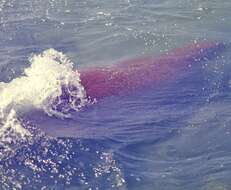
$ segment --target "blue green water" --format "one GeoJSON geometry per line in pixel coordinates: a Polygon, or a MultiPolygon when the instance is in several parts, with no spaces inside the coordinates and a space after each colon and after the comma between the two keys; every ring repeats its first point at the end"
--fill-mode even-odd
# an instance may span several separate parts
{"type": "MultiPolygon", "coordinates": [[[[62,119],[50,116],[37,110],[32,110],[30,131],[32,135],[24,136],[15,128],[9,128],[0,135],[0,189],[21,189],[30,190],[34,189],[61,190],[65,189],[72,190],[108,190],[112,189],[133,190],[225,190],[231,189],[231,150],[230,146],[231,124],[231,85],[230,49],[228,44],[226,50],[215,59],[203,63],[189,74],[181,76],[177,79],[144,91],[140,91],[125,97],[111,97],[75,113],[73,119],[62,119]],[[62,136],[60,130],[65,127],[71,137],[66,136],[55,138],[49,136],[38,130],[38,126],[57,136],[62,136]]],[[[13,79],[23,75],[24,69],[28,67],[30,63],[27,58],[33,54],[37,54],[49,48],[53,48],[64,53],[74,63],[74,67],[78,69],[95,66],[112,65],[119,61],[144,55],[154,54],[158,55],[171,49],[198,41],[216,41],[230,43],[231,19],[231,3],[227,0],[110,0],[19,0],[0,0],[0,81],[8,83],[13,79]]],[[[26,106],[21,108],[18,117],[24,114],[27,110],[26,106]]],[[[17,126],[18,120],[10,119],[12,126],[17,126]]],[[[5,88],[0,85],[0,93],[5,88]]]]}

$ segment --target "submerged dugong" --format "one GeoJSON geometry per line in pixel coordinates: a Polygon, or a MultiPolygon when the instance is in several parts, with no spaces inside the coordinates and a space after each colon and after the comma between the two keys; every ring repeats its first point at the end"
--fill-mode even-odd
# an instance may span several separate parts
{"type": "Polygon", "coordinates": [[[110,96],[117,95],[125,94],[135,90],[142,87],[147,87],[151,85],[157,84],[165,80],[170,79],[175,76],[180,72],[184,72],[185,70],[189,70],[195,64],[203,60],[209,60],[216,57],[221,50],[225,47],[223,43],[211,42],[205,42],[201,43],[193,43],[193,44],[183,48],[179,48],[159,56],[150,56],[134,59],[128,61],[124,61],[114,66],[105,68],[93,68],[80,71],[81,82],[85,89],[88,97],[93,98],[99,99],[110,96]]]}
{"type": "MultiPolygon", "coordinates": [[[[142,88],[153,86],[161,84],[161,82],[171,80],[182,74],[186,73],[191,70],[202,61],[210,60],[218,57],[219,53],[223,51],[226,46],[222,43],[212,42],[205,42],[201,43],[194,43],[188,46],[170,51],[159,56],[148,56],[121,62],[111,67],[101,67],[79,70],[81,82],[86,92],[86,95],[92,99],[100,100],[104,98],[112,96],[125,95],[142,88]]],[[[84,111],[76,115],[80,115],[80,118],[73,118],[73,120],[61,120],[54,117],[50,117],[31,112],[26,120],[32,121],[36,126],[50,136],[57,137],[81,137],[104,136],[108,129],[104,127],[99,127],[93,124],[89,120],[88,116],[84,116],[81,120],[81,115],[85,115],[84,111]]],[[[68,102],[71,97],[67,90],[64,89],[60,98],[64,102],[68,102]]],[[[108,133],[113,133],[110,129],[108,133]]]]}

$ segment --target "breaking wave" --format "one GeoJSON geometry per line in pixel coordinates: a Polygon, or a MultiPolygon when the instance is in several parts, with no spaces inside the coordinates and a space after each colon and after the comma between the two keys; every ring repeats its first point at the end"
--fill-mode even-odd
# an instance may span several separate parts
{"type": "Polygon", "coordinates": [[[31,64],[29,68],[25,69],[24,76],[22,76],[13,80],[9,83],[1,83],[0,88],[0,108],[1,118],[4,118],[5,114],[11,110],[20,108],[23,106],[32,106],[36,108],[42,109],[49,115],[54,115],[60,117],[69,117],[69,110],[75,110],[77,111],[86,104],[87,100],[85,91],[83,87],[80,82],[80,75],[77,71],[73,71],[73,64],[64,54],[53,49],[48,49],[41,54],[32,56],[30,59],[31,64]]]}
{"type": "Polygon", "coordinates": [[[122,171],[116,165],[116,163],[111,153],[104,150],[100,151],[98,149],[89,151],[89,146],[76,139],[58,139],[47,136],[44,132],[40,131],[33,123],[25,120],[21,113],[30,111],[32,109],[37,109],[41,110],[49,116],[54,116],[58,118],[62,118],[71,117],[71,113],[79,110],[90,102],[86,96],[84,88],[81,84],[79,72],[73,70],[73,64],[64,54],[53,49],[49,49],[38,55],[33,55],[30,59],[30,66],[25,70],[23,75],[15,79],[8,83],[0,83],[0,189],[48,189],[57,187],[63,189],[72,186],[80,186],[91,190],[93,186],[99,189],[101,181],[107,181],[105,185],[109,187],[114,187],[118,189],[123,189],[124,182],[122,171]],[[76,157],[75,153],[83,155],[76,157]],[[91,157],[93,159],[85,159],[91,157]]]}
{"type": "Polygon", "coordinates": [[[62,118],[70,117],[72,111],[78,111],[89,102],[86,96],[84,88],[81,84],[79,71],[73,71],[73,64],[64,54],[53,49],[49,49],[38,55],[34,55],[29,59],[30,63],[30,66],[24,70],[24,74],[8,83],[0,82],[0,142],[6,149],[6,144],[12,144],[11,142],[16,135],[22,139],[29,139],[32,135],[28,127],[24,126],[24,123],[18,114],[19,112],[31,109],[40,109],[50,116],[62,118]]]}

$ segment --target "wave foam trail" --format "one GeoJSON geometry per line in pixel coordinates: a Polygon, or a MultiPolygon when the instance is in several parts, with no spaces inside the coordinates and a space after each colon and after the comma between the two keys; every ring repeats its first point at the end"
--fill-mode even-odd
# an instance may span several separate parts
{"type": "Polygon", "coordinates": [[[24,70],[24,75],[12,80],[10,83],[0,83],[0,137],[8,131],[12,130],[17,133],[19,133],[23,136],[28,136],[29,131],[23,129],[18,119],[17,112],[23,109],[33,107],[31,108],[41,109],[50,116],[54,116],[63,118],[70,117],[70,112],[79,110],[88,103],[88,102],[84,88],[81,84],[79,72],[73,70],[73,64],[64,54],[53,49],[49,49],[38,55],[34,55],[29,59],[30,63],[30,66],[24,70]]]}

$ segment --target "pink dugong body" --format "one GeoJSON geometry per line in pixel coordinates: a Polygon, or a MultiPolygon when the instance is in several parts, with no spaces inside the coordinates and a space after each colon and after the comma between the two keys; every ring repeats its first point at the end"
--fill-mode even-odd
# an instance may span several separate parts
{"type": "Polygon", "coordinates": [[[85,89],[88,97],[93,98],[99,99],[110,96],[126,94],[139,88],[148,86],[158,84],[162,81],[169,80],[176,76],[180,71],[184,70],[188,70],[197,63],[203,60],[209,60],[213,58],[217,57],[217,53],[224,49],[224,43],[208,42],[204,42],[202,43],[195,43],[183,48],[179,48],[164,54],[157,57],[149,56],[131,60],[122,62],[114,66],[103,68],[93,68],[86,70],[81,70],[80,73],[81,82],[85,89]]]}
{"type": "MultiPolygon", "coordinates": [[[[81,82],[85,89],[88,97],[99,99],[106,97],[120,95],[125,95],[142,88],[158,85],[163,81],[168,81],[174,79],[183,73],[183,75],[189,71],[201,61],[216,58],[218,54],[225,48],[224,44],[220,43],[213,43],[203,42],[205,43],[193,44],[184,48],[176,49],[168,53],[156,57],[152,56],[149,56],[131,60],[125,61],[110,67],[102,68],[101,67],[82,70],[80,70],[80,74],[81,82]]],[[[74,118],[73,122],[62,120],[57,121],[55,118],[44,118],[44,116],[40,117],[37,112],[31,113],[25,119],[33,122],[43,131],[48,135],[55,137],[79,137],[90,138],[95,137],[100,138],[105,135],[105,131],[108,131],[103,127],[93,126],[87,122],[83,125],[77,125],[74,118]],[[88,128],[88,123],[90,128],[88,128]]],[[[69,100],[73,98],[64,87],[62,96],[58,98],[53,110],[63,111],[63,105],[65,113],[65,105],[69,104],[69,100]]],[[[113,130],[109,130],[110,135],[116,134],[119,130],[123,130],[123,128],[117,129],[113,132],[113,130]]],[[[85,123],[85,116],[83,120],[85,123]]],[[[89,120],[88,116],[86,120],[89,120]]]]}

